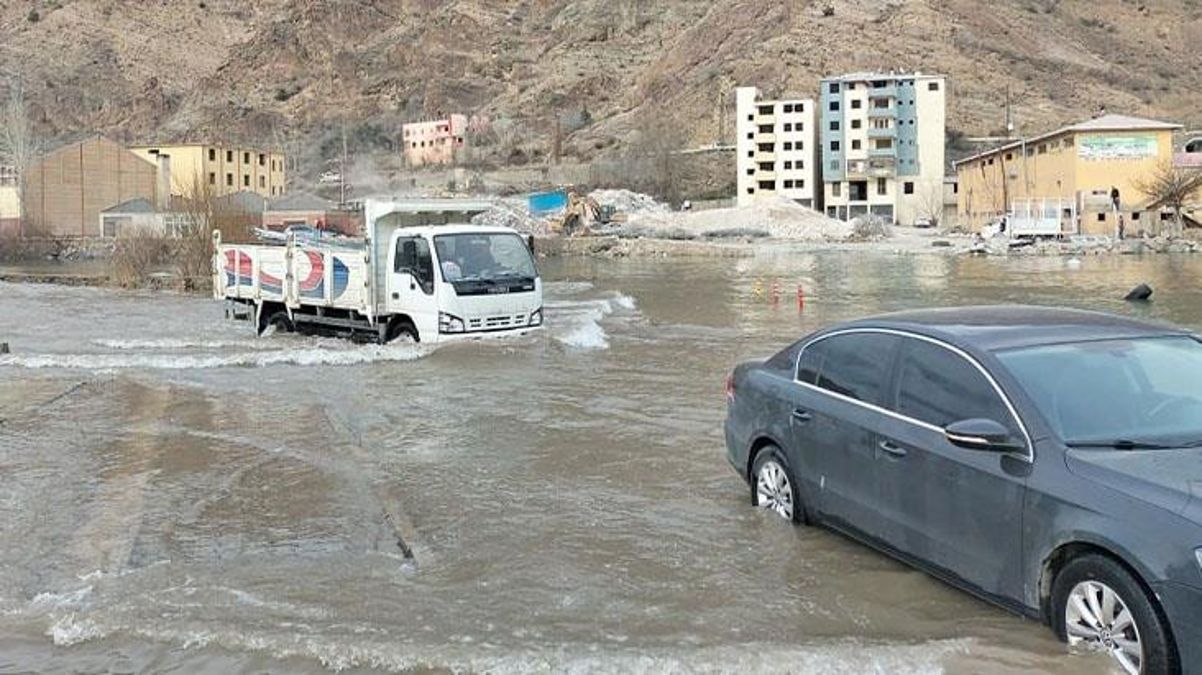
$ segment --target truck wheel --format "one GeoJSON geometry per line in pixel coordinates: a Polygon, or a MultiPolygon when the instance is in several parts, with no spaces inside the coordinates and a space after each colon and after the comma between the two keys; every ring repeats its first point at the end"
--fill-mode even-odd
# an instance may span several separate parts
{"type": "Polygon", "coordinates": [[[387,339],[388,343],[398,342],[399,343],[417,343],[421,341],[415,326],[409,320],[399,320],[390,327],[387,339]]]}
{"type": "Polygon", "coordinates": [[[295,328],[286,311],[280,310],[270,315],[263,323],[261,334],[269,327],[273,327],[278,332],[294,332],[295,328]]]}

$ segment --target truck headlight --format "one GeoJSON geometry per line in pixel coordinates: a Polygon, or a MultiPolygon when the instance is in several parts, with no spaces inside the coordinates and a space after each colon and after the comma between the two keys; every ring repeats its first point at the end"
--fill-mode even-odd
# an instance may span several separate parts
{"type": "Polygon", "coordinates": [[[540,326],[543,322],[543,311],[541,307],[530,314],[528,325],[531,326],[540,326]]]}
{"type": "Polygon", "coordinates": [[[462,333],[465,329],[464,323],[462,319],[453,315],[443,312],[439,312],[439,333],[462,333]]]}

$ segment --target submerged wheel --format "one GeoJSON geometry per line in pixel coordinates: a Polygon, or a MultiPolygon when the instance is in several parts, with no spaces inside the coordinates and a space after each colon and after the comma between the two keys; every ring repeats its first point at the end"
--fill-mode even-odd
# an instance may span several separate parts
{"type": "Polygon", "coordinates": [[[416,327],[409,321],[405,320],[401,320],[394,323],[389,329],[386,342],[391,343],[395,342],[400,343],[415,343],[420,342],[419,336],[416,327]]]}
{"type": "Polygon", "coordinates": [[[767,509],[792,522],[805,522],[805,514],[797,484],[780,450],[774,446],[769,446],[762,449],[757,455],[753,465],[751,493],[753,505],[767,509]]]}
{"type": "Polygon", "coordinates": [[[1175,655],[1164,622],[1148,594],[1134,576],[1114,560],[1100,555],[1088,555],[1070,561],[1054,580],[1052,599],[1053,627],[1060,639],[1072,646],[1080,646],[1105,652],[1112,656],[1124,672],[1131,674],[1159,675],[1177,672],[1175,655]]]}

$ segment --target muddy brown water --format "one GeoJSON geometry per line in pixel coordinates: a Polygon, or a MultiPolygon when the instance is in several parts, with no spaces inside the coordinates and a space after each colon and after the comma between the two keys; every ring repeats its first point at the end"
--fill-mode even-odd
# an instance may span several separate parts
{"type": "Polygon", "coordinates": [[[0,672],[307,672],[380,670],[510,672],[1096,672],[1109,664],[1097,655],[1070,654],[1042,625],[1013,616],[827,531],[790,526],[749,506],[747,489],[726,463],[722,442],[723,378],[734,362],[764,355],[829,322],[897,308],[988,302],[1028,302],[1098,308],[1202,328],[1202,257],[1135,257],[1001,260],[779,250],[740,260],[546,261],[548,330],[533,337],[430,348],[369,346],[291,334],[255,339],[245,324],[223,322],[219,303],[190,296],[0,283],[0,338],[13,348],[0,365],[0,672]],[[1130,306],[1120,297],[1143,280],[1157,289],[1152,303],[1130,306]],[[407,563],[396,543],[398,532],[412,548],[417,565],[407,563]],[[806,294],[804,312],[795,305],[798,284],[806,294]]]}

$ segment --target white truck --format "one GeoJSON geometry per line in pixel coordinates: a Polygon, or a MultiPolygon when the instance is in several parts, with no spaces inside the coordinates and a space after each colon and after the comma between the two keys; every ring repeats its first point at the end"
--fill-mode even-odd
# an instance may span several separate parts
{"type": "Polygon", "coordinates": [[[471,336],[521,334],[539,328],[543,322],[542,284],[528,240],[510,228],[469,225],[472,216],[489,208],[489,202],[458,200],[370,200],[365,201],[365,235],[364,240],[304,242],[290,235],[284,244],[224,244],[219,231],[214,232],[213,282],[214,298],[227,300],[227,317],[252,320],[260,333],[272,325],[280,330],[304,329],[381,342],[403,339],[419,342],[436,342],[471,336]]]}

